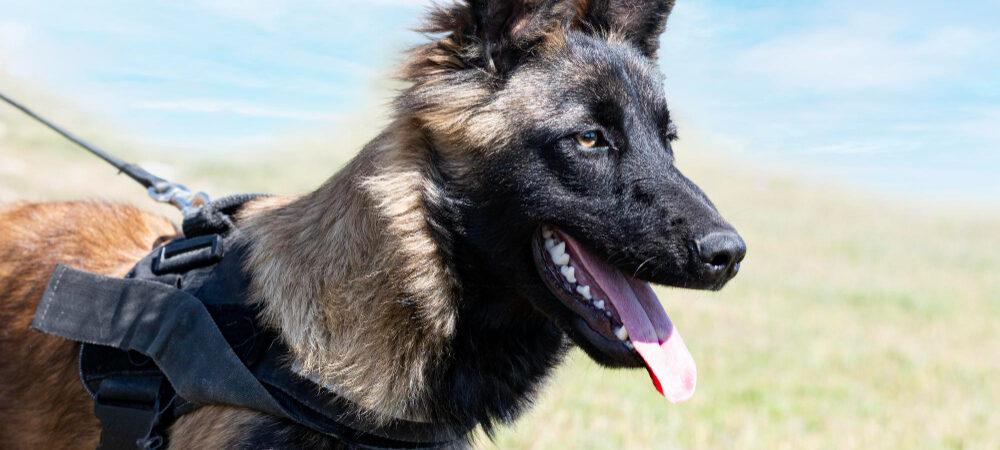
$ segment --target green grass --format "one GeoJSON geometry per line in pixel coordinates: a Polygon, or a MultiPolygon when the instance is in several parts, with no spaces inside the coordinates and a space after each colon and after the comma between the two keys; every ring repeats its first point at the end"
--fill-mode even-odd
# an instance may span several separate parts
{"type": "MultiPolygon", "coordinates": [[[[1000,449],[1000,275],[1000,218],[995,207],[973,214],[938,205],[874,198],[845,189],[806,183],[699,150],[697,144],[680,143],[681,167],[711,195],[721,210],[746,238],[750,250],[741,274],[720,294],[663,288],[660,295],[698,362],[700,377],[697,395],[687,403],[671,406],[655,393],[644,372],[601,369],[576,350],[548,383],[532,411],[491,441],[481,440],[482,448],[779,449],[911,448],[1000,449]]],[[[241,191],[298,192],[320,184],[375,132],[372,128],[346,125],[329,132],[276,145],[282,151],[240,154],[239,161],[158,154],[143,158],[175,163],[175,177],[216,194],[241,191]]],[[[139,188],[95,161],[0,107],[0,199],[113,198],[150,205],[139,188]]],[[[98,142],[115,135],[91,128],[98,142]]]]}

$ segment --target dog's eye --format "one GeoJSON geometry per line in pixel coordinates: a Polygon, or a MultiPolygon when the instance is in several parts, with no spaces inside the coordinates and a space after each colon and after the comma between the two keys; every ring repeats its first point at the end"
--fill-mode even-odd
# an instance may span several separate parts
{"type": "Polygon", "coordinates": [[[584,132],[578,133],[575,135],[575,139],[578,144],[583,147],[589,149],[603,146],[604,140],[603,136],[599,130],[589,130],[584,132]]]}

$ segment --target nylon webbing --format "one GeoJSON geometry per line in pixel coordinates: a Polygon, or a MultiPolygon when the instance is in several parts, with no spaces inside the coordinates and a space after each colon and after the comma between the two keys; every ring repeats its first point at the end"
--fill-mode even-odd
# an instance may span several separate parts
{"type": "Polygon", "coordinates": [[[37,311],[31,326],[42,331],[77,341],[139,352],[153,360],[170,382],[177,394],[193,403],[223,403],[241,406],[285,418],[282,410],[231,349],[204,306],[197,298],[173,287],[149,281],[111,278],[80,271],[59,264],[37,311]]]}

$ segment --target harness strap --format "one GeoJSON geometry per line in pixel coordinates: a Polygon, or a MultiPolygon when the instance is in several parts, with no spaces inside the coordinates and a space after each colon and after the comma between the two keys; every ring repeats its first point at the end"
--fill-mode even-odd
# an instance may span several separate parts
{"type": "Polygon", "coordinates": [[[31,325],[38,330],[76,341],[134,351],[151,358],[170,382],[177,394],[190,402],[198,404],[221,403],[236,405],[282,417],[283,411],[232,350],[202,303],[190,294],[163,284],[143,280],[110,278],[58,265],[31,325]],[[192,351],[192,349],[210,349],[210,351],[192,351]]]}

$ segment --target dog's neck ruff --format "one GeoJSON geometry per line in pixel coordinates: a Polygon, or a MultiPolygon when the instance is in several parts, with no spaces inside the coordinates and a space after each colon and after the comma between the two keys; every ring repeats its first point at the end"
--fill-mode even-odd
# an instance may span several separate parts
{"type": "Polygon", "coordinates": [[[160,247],[139,262],[124,279],[110,278],[59,266],[54,273],[33,320],[33,328],[82,343],[80,357],[81,379],[95,401],[95,412],[103,426],[100,448],[160,448],[166,440],[168,427],[178,417],[206,404],[225,404],[271,414],[363,448],[434,448],[450,446],[465,438],[470,429],[404,419],[372,420],[371,414],[338,393],[337,387],[320,385],[289,368],[290,352],[274,331],[259,323],[259,306],[248,299],[248,279],[243,269],[244,252],[232,216],[251,196],[236,196],[215,201],[184,221],[184,236],[160,247]]]}

